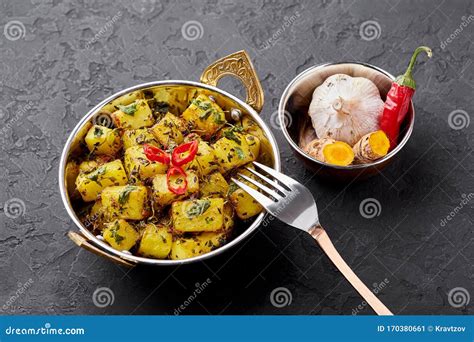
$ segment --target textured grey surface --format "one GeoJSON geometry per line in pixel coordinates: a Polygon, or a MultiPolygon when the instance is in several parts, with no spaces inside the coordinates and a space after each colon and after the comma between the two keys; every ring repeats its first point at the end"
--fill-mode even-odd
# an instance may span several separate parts
{"type": "MultiPolygon", "coordinates": [[[[468,124],[474,107],[473,92],[473,2],[469,1],[281,1],[129,1],[0,1],[0,25],[10,27],[0,35],[0,152],[0,306],[2,314],[104,314],[172,314],[183,304],[182,313],[241,314],[351,314],[363,302],[308,236],[276,222],[260,230],[235,249],[205,263],[175,268],[137,267],[129,271],[76,247],[66,236],[68,229],[76,229],[63,207],[58,189],[57,172],[60,153],[70,131],[81,117],[100,100],[124,87],[159,79],[198,79],[201,71],[215,59],[241,49],[247,49],[261,78],[267,99],[261,116],[271,124],[281,149],[284,171],[308,183],[319,203],[321,220],[343,256],[367,284],[383,287],[378,296],[397,314],[473,314],[472,302],[456,307],[456,295],[450,305],[448,293],[457,286],[474,296],[473,277],[473,201],[461,205],[462,196],[474,193],[473,169],[473,123],[468,124]],[[395,74],[403,71],[413,49],[421,43],[435,48],[432,61],[419,63],[415,74],[419,87],[415,100],[417,115],[414,134],[397,162],[376,178],[346,187],[324,184],[298,165],[271,116],[287,83],[303,69],[325,61],[357,60],[375,64],[395,74]],[[382,207],[379,215],[369,220],[360,215],[359,204],[366,198],[376,198],[382,207]],[[110,288],[114,295],[114,304],[101,308],[93,304],[93,292],[100,287],[110,288]],[[271,304],[271,292],[281,286],[291,292],[292,302],[281,308],[271,304]],[[197,39],[183,39],[182,26],[192,20],[199,21],[197,39]],[[210,284],[193,299],[196,283],[203,284],[209,278],[210,284]],[[376,34],[359,30],[368,21],[376,34]],[[452,219],[443,224],[441,220],[452,213],[452,219]],[[12,199],[20,199],[18,212],[12,199]],[[440,46],[451,35],[452,41],[440,46]]],[[[237,82],[226,80],[220,86],[242,97],[243,93],[237,82]]],[[[362,304],[359,314],[372,313],[362,304]]]]}

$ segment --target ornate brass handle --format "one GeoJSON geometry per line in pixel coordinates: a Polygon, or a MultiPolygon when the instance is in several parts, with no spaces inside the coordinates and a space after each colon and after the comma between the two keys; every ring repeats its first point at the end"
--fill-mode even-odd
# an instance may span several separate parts
{"type": "Polygon", "coordinates": [[[132,263],[113,255],[107,253],[95,246],[89,243],[87,239],[83,235],[73,231],[69,231],[68,236],[75,244],[97,255],[101,256],[114,262],[120,265],[128,267],[133,267],[136,265],[132,263]]]}
{"type": "Polygon", "coordinates": [[[243,49],[220,59],[207,67],[203,72],[200,79],[201,82],[209,85],[216,86],[219,80],[224,76],[232,76],[238,78],[246,88],[247,94],[246,102],[259,113],[262,109],[264,102],[264,93],[253,65],[248,55],[243,49]]]}

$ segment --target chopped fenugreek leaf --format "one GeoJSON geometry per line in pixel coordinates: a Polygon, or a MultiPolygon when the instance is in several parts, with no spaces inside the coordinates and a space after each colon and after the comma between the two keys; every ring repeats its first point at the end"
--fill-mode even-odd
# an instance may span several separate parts
{"type": "Polygon", "coordinates": [[[137,105],[136,103],[132,103],[132,104],[125,106],[123,105],[119,105],[116,107],[126,114],[131,116],[135,116],[134,115],[137,109],[137,105]]]}

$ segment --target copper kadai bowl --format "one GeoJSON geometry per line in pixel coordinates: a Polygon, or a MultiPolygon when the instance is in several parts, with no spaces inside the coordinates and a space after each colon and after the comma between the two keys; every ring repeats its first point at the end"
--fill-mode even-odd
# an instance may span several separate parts
{"type": "Polygon", "coordinates": [[[414,126],[415,110],[412,102],[401,127],[398,145],[392,151],[382,158],[371,163],[340,166],[324,163],[305,153],[300,146],[299,141],[302,132],[309,130],[314,131],[308,112],[314,90],[323,83],[325,79],[332,75],[341,73],[354,77],[364,77],[374,82],[379,89],[380,95],[384,101],[394,79],[393,75],[382,69],[372,65],[358,62],[343,62],[339,63],[328,63],[311,67],[295,77],[286,88],[280,100],[278,111],[278,115],[283,134],[297,156],[307,168],[311,170],[318,176],[326,180],[337,182],[349,182],[357,180],[362,180],[377,174],[397,157],[410,138],[414,126]]]}
{"type": "Polygon", "coordinates": [[[264,96],[260,82],[253,66],[246,52],[240,51],[218,60],[206,68],[200,78],[200,82],[181,80],[168,80],[156,81],[137,85],[120,91],[104,100],[88,112],[76,126],[68,138],[62,153],[59,170],[59,186],[64,205],[70,217],[79,229],[79,231],[69,231],[68,235],[77,245],[117,263],[126,266],[133,266],[137,264],[160,265],[175,265],[195,262],[213,257],[233,247],[249,236],[263,221],[265,213],[262,213],[255,217],[249,226],[244,226],[239,235],[226,244],[208,253],[188,259],[178,260],[162,260],[136,256],[116,250],[90,232],[80,221],[73,207],[67,191],[65,172],[66,164],[78,143],[82,140],[87,130],[84,127],[100,114],[101,109],[107,104],[120,97],[134,91],[151,89],[168,93],[171,98],[179,103],[179,99],[183,99],[183,106],[187,106],[188,94],[196,92],[196,90],[203,91],[212,96],[225,110],[230,111],[237,109],[243,115],[250,115],[265,133],[271,145],[271,151],[268,151],[268,159],[265,163],[280,171],[280,155],[275,139],[268,127],[258,115],[263,106],[264,96]],[[247,94],[246,102],[241,100],[225,91],[216,87],[217,83],[222,76],[233,76],[240,80],[246,88],[247,94]]]}

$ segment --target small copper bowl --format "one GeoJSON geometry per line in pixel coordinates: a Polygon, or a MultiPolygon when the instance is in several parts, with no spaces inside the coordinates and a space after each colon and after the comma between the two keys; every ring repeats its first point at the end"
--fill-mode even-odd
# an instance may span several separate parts
{"type": "Polygon", "coordinates": [[[366,77],[376,84],[384,101],[394,79],[393,75],[384,70],[369,64],[354,62],[343,62],[341,63],[329,63],[311,67],[295,77],[286,88],[280,100],[278,111],[280,125],[286,139],[299,159],[303,161],[307,168],[311,170],[324,179],[340,182],[345,182],[365,179],[378,173],[395,159],[400,150],[404,147],[411,135],[413,129],[415,113],[413,103],[409,106],[409,110],[401,127],[398,146],[384,157],[371,163],[346,166],[338,166],[325,163],[320,161],[305,153],[299,145],[300,134],[303,130],[312,129],[311,122],[308,111],[314,89],[323,83],[326,78],[332,75],[340,73],[355,77],[366,77]]]}

